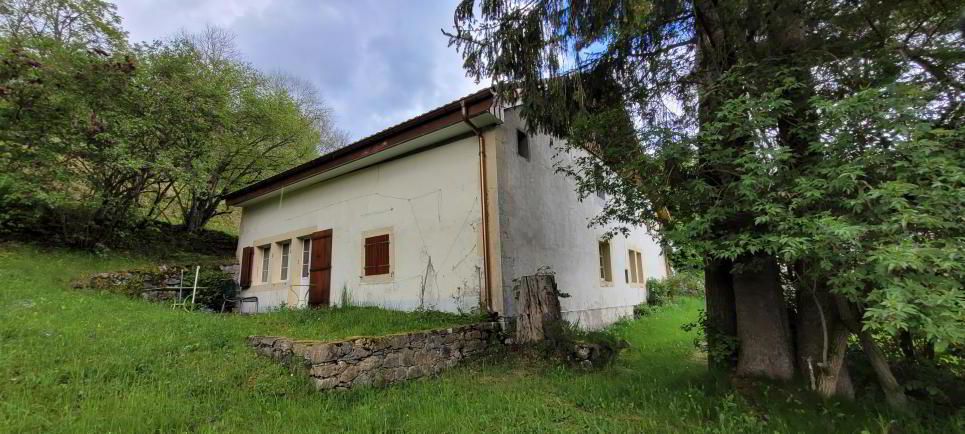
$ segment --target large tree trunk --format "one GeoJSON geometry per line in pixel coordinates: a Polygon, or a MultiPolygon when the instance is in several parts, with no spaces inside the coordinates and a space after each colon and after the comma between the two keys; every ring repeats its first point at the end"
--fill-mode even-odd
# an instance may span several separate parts
{"type": "Polygon", "coordinates": [[[894,409],[904,412],[910,411],[909,403],[901,385],[897,381],[892,372],[888,361],[878,346],[870,332],[863,330],[859,321],[859,317],[851,303],[842,296],[832,295],[842,320],[850,330],[858,335],[862,348],[869,360],[888,403],[894,409]]]}
{"type": "Polygon", "coordinates": [[[906,412],[910,411],[909,403],[903,389],[897,381],[892,372],[888,361],[869,332],[861,330],[858,334],[861,345],[870,362],[889,405],[893,408],[900,411],[906,412]]]}
{"type": "Polygon", "coordinates": [[[736,364],[736,354],[733,345],[737,339],[737,324],[732,276],[731,275],[731,261],[715,259],[706,259],[704,268],[706,312],[707,321],[705,333],[708,344],[708,364],[713,371],[728,372],[732,371],[736,364]]]}
{"type": "Polygon", "coordinates": [[[740,260],[740,266],[736,263],[733,271],[739,345],[739,356],[736,373],[740,376],[756,377],[780,381],[788,381],[794,378],[795,367],[789,321],[780,283],[778,263],[772,257],[765,255],[757,255],[740,260]]]}
{"type": "Polygon", "coordinates": [[[841,320],[836,308],[827,291],[827,287],[803,274],[804,267],[798,266],[799,286],[797,295],[796,342],[799,371],[810,387],[823,397],[836,397],[852,399],[855,394],[845,359],[850,332],[841,320]]]}

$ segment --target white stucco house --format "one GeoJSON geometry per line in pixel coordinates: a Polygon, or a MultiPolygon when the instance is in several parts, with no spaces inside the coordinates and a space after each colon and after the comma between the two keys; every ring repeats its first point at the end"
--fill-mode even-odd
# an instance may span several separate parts
{"type": "Polygon", "coordinates": [[[601,211],[604,200],[594,195],[580,201],[573,181],[554,171],[555,158],[572,158],[551,147],[549,136],[530,133],[514,108],[501,105],[487,89],[435,109],[338,150],[232,193],[227,203],[243,209],[237,255],[242,264],[241,282],[244,297],[257,297],[258,311],[287,306],[332,306],[347,302],[403,310],[423,308],[454,312],[482,309],[510,319],[514,316],[513,280],[547,266],[555,272],[559,289],[571,296],[561,300],[565,318],[587,328],[600,328],[632,313],[632,307],[647,300],[646,278],[664,278],[670,270],[660,247],[643,227],[633,229],[629,235],[603,239],[606,228],[588,227],[589,220],[601,211]]]}

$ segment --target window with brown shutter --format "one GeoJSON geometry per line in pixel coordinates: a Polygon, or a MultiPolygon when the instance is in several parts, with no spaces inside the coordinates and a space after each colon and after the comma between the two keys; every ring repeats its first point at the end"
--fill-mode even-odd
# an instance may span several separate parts
{"type": "Polygon", "coordinates": [[[364,276],[371,276],[386,275],[390,274],[390,234],[384,234],[365,238],[364,245],[364,276]]]}

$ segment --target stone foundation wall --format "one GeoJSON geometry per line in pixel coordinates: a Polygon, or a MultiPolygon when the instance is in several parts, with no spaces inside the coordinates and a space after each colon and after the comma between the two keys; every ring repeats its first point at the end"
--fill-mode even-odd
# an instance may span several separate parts
{"type": "MultiPolygon", "coordinates": [[[[72,287],[80,289],[93,289],[123,294],[133,297],[138,297],[151,301],[174,301],[179,291],[171,288],[181,285],[187,288],[182,290],[182,296],[191,294],[194,276],[194,265],[160,265],[159,266],[140,269],[99,273],[78,279],[71,283],[72,287]]],[[[200,278],[205,279],[216,266],[224,274],[224,278],[219,281],[231,280],[240,266],[232,264],[227,265],[203,265],[200,278]]],[[[199,280],[199,287],[203,287],[212,283],[199,280]]],[[[201,288],[198,293],[208,293],[207,288],[201,288]]]]}
{"type": "Polygon", "coordinates": [[[501,345],[499,324],[495,322],[486,322],[453,328],[378,337],[364,337],[335,342],[297,340],[271,336],[252,336],[248,338],[249,344],[261,354],[290,365],[302,364],[307,370],[318,390],[344,389],[367,385],[380,386],[436,374],[468,358],[482,353],[495,346],[501,345]]]}

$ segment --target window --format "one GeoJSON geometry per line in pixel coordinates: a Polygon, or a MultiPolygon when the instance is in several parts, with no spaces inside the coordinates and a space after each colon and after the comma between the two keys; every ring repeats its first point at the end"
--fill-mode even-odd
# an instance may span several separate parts
{"type": "Polygon", "coordinates": [[[269,282],[270,249],[270,245],[265,246],[259,247],[259,252],[260,250],[262,264],[261,271],[261,282],[269,282]]]}
{"type": "Polygon", "coordinates": [[[289,268],[290,252],[291,242],[285,242],[281,244],[281,261],[280,280],[287,281],[289,276],[289,268]]]}
{"type": "Polygon", "coordinates": [[[522,157],[528,160],[530,159],[530,150],[529,146],[528,137],[524,131],[517,130],[517,153],[522,157]]]}
{"type": "Polygon", "coordinates": [[[610,245],[608,241],[599,241],[598,245],[599,251],[599,268],[601,281],[606,282],[612,282],[611,260],[610,253],[610,245]]]}
{"type": "Polygon", "coordinates": [[[364,238],[364,265],[363,276],[377,276],[390,274],[391,269],[390,252],[390,234],[383,234],[364,238]]]}
{"type": "Polygon", "coordinates": [[[643,284],[644,280],[644,273],[642,261],[642,254],[638,251],[630,249],[628,252],[628,261],[630,278],[628,283],[635,284],[643,284]]]}
{"type": "Polygon", "coordinates": [[[307,238],[302,239],[302,248],[301,271],[301,277],[305,278],[309,277],[310,265],[311,240],[307,238]]]}

